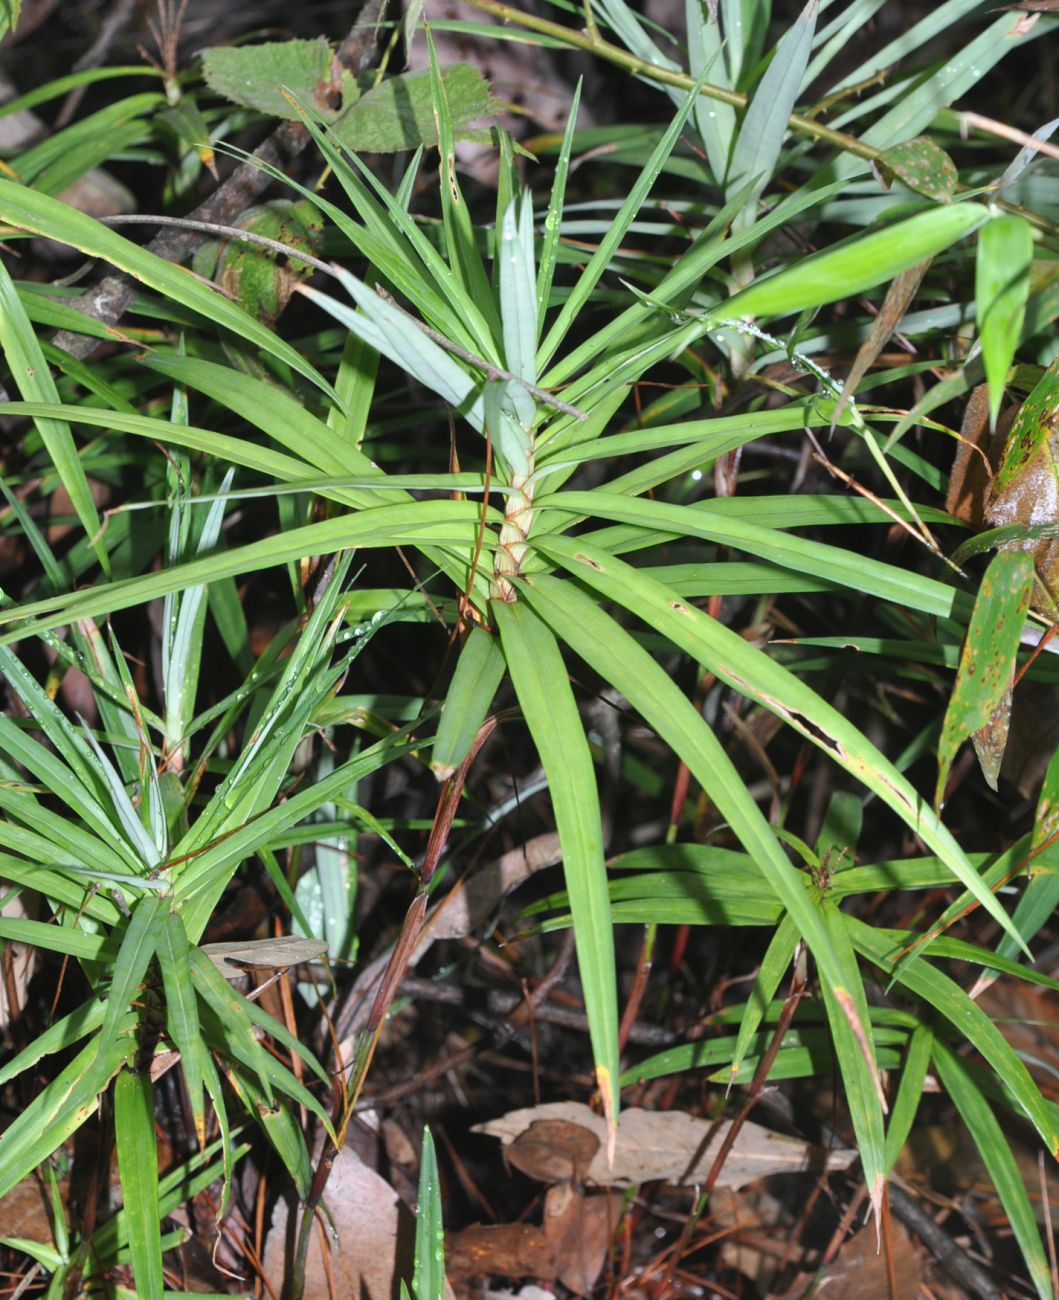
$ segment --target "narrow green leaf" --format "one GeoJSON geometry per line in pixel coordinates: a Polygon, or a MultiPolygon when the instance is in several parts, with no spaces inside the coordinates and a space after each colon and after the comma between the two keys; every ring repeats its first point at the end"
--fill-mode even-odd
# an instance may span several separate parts
{"type": "Polygon", "coordinates": [[[738,1075],[763,1018],[769,1007],[781,980],[794,958],[799,936],[797,927],[789,913],[783,917],[773,933],[755,977],[740,1025],[732,1057],[730,1087],[738,1075]]]}
{"type": "Polygon", "coordinates": [[[988,383],[991,427],[995,428],[1004,395],[1008,372],[1020,339],[1030,287],[1030,269],[1033,257],[1033,229],[1025,218],[1013,215],[1000,215],[987,222],[978,234],[975,297],[978,328],[986,377],[988,383]]]}
{"type": "Polygon", "coordinates": [[[115,1080],[114,1101],[114,1129],[133,1273],[137,1295],[148,1300],[162,1300],[164,1289],[158,1187],[157,1144],[155,1135],[153,1088],[149,1074],[122,1069],[115,1080]]]}
{"type": "Polygon", "coordinates": [[[579,77],[569,110],[562,144],[555,163],[551,193],[544,221],[544,234],[540,254],[537,281],[537,319],[542,322],[549,307],[552,285],[556,266],[567,180],[583,81],[579,77]]]}
{"type": "Polygon", "coordinates": [[[549,790],[563,853],[563,866],[573,917],[576,946],[597,1076],[610,1124],[618,1122],[618,1017],[613,932],[611,923],[598,795],[592,759],[563,660],[553,635],[523,603],[496,602],[491,607],[514,688],[549,782],[549,790]]]}
{"type": "Polygon", "coordinates": [[[952,695],[947,709],[938,746],[939,770],[935,793],[935,806],[940,808],[951,765],[958,749],[968,737],[990,727],[989,734],[978,748],[987,782],[995,789],[1007,734],[1012,680],[1023,627],[1033,588],[1034,568],[1032,557],[1025,551],[1001,551],[993,558],[982,580],[963,647],[952,695]]]}
{"type": "Polygon", "coordinates": [[[154,255],[90,217],[49,196],[40,194],[12,181],[0,177],[0,218],[13,226],[71,246],[92,257],[100,257],[169,298],[193,310],[293,368],[333,399],[334,393],[315,369],[292,347],[221,294],[194,278],[188,271],[154,255]]]}
{"type": "Polygon", "coordinates": [[[756,866],[790,914],[817,960],[822,976],[835,987],[845,986],[844,968],[836,961],[828,934],[807,889],[808,877],[793,867],[722,746],[699,713],[662,668],[631,637],[575,587],[545,574],[523,579],[518,588],[571,648],[612,683],[666,740],[687,765],[743,843],[756,866]]]}
{"type": "Polygon", "coordinates": [[[887,1173],[891,1173],[900,1156],[919,1110],[934,1043],[934,1033],[928,1026],[918,1025],[909,1040],[905,1063],[886,1134],[885,1165],[887,1173]]]}
{"type": "MultiPolygon", "coordinates": [[[[10,368],[14,385],[27,401],[59,403],[59,394],[38,340],[7,269],[0,262],[0,344],[10,368]]],[[[86,475],[69,427],[63,420],[51,417],[37,417],[34,422],[46,450],[66,491],[104,572],[109,574],[109,557],[99,540],[100,520],[86,475]]]]}
{"type": "Polygon", "coordinates": [[[116,1038],[121,1020],[138,995],[149,964],[155,953],[161,934],[166,905],[157,894],[147,894],[135,904],[113,967],[107,999],[107,1010],[99,1037],[101,1056],[111,1050],[111,1045],[116,1038]]]}
{"type": "Polygon", "coordinates": [[[880,1215],[887,1172],[884,1150],[883,1111],[886,1105],[874,1046],[868,1005],[854,950],[845,926],[846,919],[836,903],[826,897],[821,901],[821,910],[834,953],[843,970],[842,985],[833,985],[826,978],[820,981],[846,1101],[849,1108],[870,1200],[876,1215],[880,1215]]]}
{"type": "Polygon", "coordinates": [[[853,944],[859,951],[912,993],[931,1005],[953,1025],[961,1039],[972,1043],[989,1064],[1017,1111],[1026,1116],[1037,1130],[1053,1158],[1059,1155],[1059,1119],[1044,1098],[1025,1066],[988,1015],[951,979],[922,957],[911,962],[900,959],[900,953],[920,936],[906,932],[882,931],[847,915],[846,922],[853,944]]]}
{"type": "Polygon", "coordinates": [[[494,637],[481,626],[476,625],[472,629],[460,652],[446,699],[432,752],[431,767],[439,781],[450,777],[466,756],[485,718],[504,673],[505,660],[494,637]]]}
{"type": "Polygon", "coordinates": [[[200,1147],[205,1146],[205,1115],[201,1058],[204,1050],[199,1023],[196,997],[189,966],[189,946],[182,919],[178,913],[170,912],[164,916],[159,938],[157,954],[162,976],[166,1007],[166,1030],[174,1045],[180,1053],[194,1128],[200,1147]]]}
{"type": "Polygon", "coordinates": [[[788,120],[794,108],[811,51],[819,0],[808,0],[798,17],[777,44],[770,63],[754,91],[739,129],[732,155],[726,187],[726,196],[730,199],[746,187],[750,187],[744,200],[745,208],[751,210],[772,177],[789,124],[788,120]]]}
{"type": "Polygon", "coordinates": [[[610,267],[615,252],[641,208],[665,162],[675,146],[689,115],[699,96],[703,77],[689,92],[673,121],[664,134],[635,182],[612,223],[576,282],[540,347],[537,358],[537,373],[543,372],[606,270],[610,267]]]}
{"type": "Polygon", "coordinates": [[[445,1294],[446,1282],[444,1263],[444,1232],[440,1182],[434,1145],[429,1128],[424,1128],[420,1167],[415,1242],[415,1262],[413,1280],[413,1290],[417,1300],[432,1300],[445,1294]]]}
{"type": "Polygon", "coordinates": [[[959,1111],[985,1163],[1029,1271],[1031,1280],[1040,1300],[1052,1300],[1054,1295],[1051,1272],[1038,1225],[1021,1173],[1006,1137],[988,1102],[979,1090],[962,1060],[941,1042],[934,1041],[933,1056],[939,1079],[959,1111]]]}
{"type": "MultiPolygon", "coordinates": [[[[749,645],[743,638],[630,566],[586,542],[551,535],[535,539],[534,545],[550,558],[556,559],[587,583],[641,617],[654,632],[664,636],[732,686],[781,717],[874,792],[932,847],[956,876],[1006,932],[1015,935],[1011,920],[970,864],[949,831],[927,808],[908,780],[848,720],[789,671],[749,645]]],[[[841,977],[832,982],[841,987],[841,977]]]]}

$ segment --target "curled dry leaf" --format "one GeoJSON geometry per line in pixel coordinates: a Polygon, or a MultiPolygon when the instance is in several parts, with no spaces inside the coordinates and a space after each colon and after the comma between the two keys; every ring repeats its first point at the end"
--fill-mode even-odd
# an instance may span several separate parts
{"type": "Polygon", "coordinates": [[[504,1149],[507,1160],[526,1175],[543,1182],[581,1181],[600,1145],[599,1137],[581,1125],[564,1120],[537,1120],[504,1149]]]}
{"type": "Polygon", "coordinates": [[[318,959],[327,951],[326,941],[290,936],[276,938],[246,941],[209,943],[202,946],[202,951],[217,967],[226,978],[239,979],[250,969],[284,969],[318,959]]]}
{"type": "MultiPolygon", "coordinates": [[[[728,1129],[728,1121],[713,1124],[680,1111],[651,1112],[635,1108],[621,1112],[613,1163],[607,1164],[605,1120],[580,1103],[564,1102],[513,1111],[495,1120],[474,1127],[476,1131],[500,1138],[506,1149],[538,1120],[562,1120],[585,1128],[602,1143],[583,1174],[586,1182],[601,1186],[626,1186],[656,1180],[689,1185],[704,1179],[728,1129]]],[[[856,1152],[849,1149],[827,1150],[775,1133],[749,1121],[743,1125],[717,1184],[736,1187],[775,1173],[811,1170],[816,1173],[847,1168],[856,1158],[856,1152]]]]}

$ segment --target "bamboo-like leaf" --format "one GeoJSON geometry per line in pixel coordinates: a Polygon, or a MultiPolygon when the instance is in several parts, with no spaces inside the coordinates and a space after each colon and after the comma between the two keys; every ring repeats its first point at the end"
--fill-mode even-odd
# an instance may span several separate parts
{"type": "Polygon", "coordinates": [[[122,1069],[115,1080],[114,1105],[114,1129],[133,1273],[137,1296],[150,1300],[162,1300],[164,1290],[158,1185],[157,1144],[155,1139],[153,1087],[149,1074],[122,1069]]]}
{"type": "Polygon", "coordinates": [[[965,1063],[943,1043],[934,1041],[932,1055],[939,1079],[959,1111],[985,1163],[1029,1271],[1031,1280],[1040,1300],[1052,1300],[1054,1293],[1051,1272],[1032,1205],[1010,1145],[988,1102],[976,1085],[965,1063]]]}
{"type": "Polygon", "coordinates": [[[603,274],[610,267],[614,254],[643,204],[666,160],[676,144],[682,129],[700,93],[702,78],[689,92],[673,121],[664,134],[635,182],[608,230],[585,267],[540,346],[537,357],[537,372],[542,374],[603,274]]]}
{"type": "Polygon", "coordinates": [[[740,1025],[732,1056],[730,1087],[738,1075],[757,1031],[784,974],[789,968],[794,957],[799,937],[797,927],[788,912],[774,931],[755,977],[740,1025]]]}
{"type": "Polygon", "coordinates": [[[882,931],[847,915],[846,924],[856,949],[910,991],[931,1005],[952,1024],[962,1039],[972,1042],[991,1067],[1013,1106],[1034,1125],[1053,1157],[1059,1156],[1059,1119],[1046,1101],[1023,1063],[986,1013],[951,979],[926,960],[902,961],[898,955],[918,936],[904,932],[882,931]]]}
{"type": "MultiPolygon", "coordinates": [[[[742,58],[743,14],[739,13],[730,28],[726,18],[724,37],[721,31],[716,4],[708,5],[705,0],[685,0],[685,19],[688,37],[689,71],[694,78],[704,76],[714,84],[728,90],[734,89],[730,69],[735,67],[737,79],[742,58]]],[[[702,141],[715,183],[722,187],[726,179],[735,131],[735,111],[731,104],[700,98],[694,109],[694,121],[702,141]]],[[[675,93],[670,91],[670,98],[675,99],[675,93]]]]}
{"type": "Polygon", "coordinates": [[[472,629],[460,652],[445,703],[432,752],[431,767],[439,781],[449,778],[467,755],[488,711],[504,673],[505,660],[494,637],[481,626],[476,625],[472,629]]]}
{"type": "Polygon", "coordinates": [[[549,306],[552,285],[556,266],[567,180],[583,81],[579,77],[568,113],[562,144],[556,160],[550,197],[544,220],[544,231],[537,276],[537,320],[543,321],[549,306]]]}
{"type": "Polygon", "coordinates": [[[294,348],[221,294],[196,279],[184,269],[154,255],[90,217],[52,198],[0,177],[0,219],[20,229],[75,247],[87,255],[104,259],[165,296],[197,312],[283,362],[328,394],[334,396],[326,382],[294,348]]]}
{"type": "Polygon", "coordinates": [[[189,964],[189,947],[182,919],[178,913],[170,912],[164,917],[159,936],[157,954],[163,982],[166,1006],[166,1030],[180,1054],[194,1128],[200,1147],[205,1147],[205,1112],[203,1096],[203,1073],[201,1060],[204,1050],[199,1023],[195,990],[191,980],[189,964]]]}
{"type": "Polygon", "coordinates": [[[976,745],[987,782],[995,789],[1006,740],[1012,680],[1023,626],[1034,586],[1034,567],[1031,555],[1024,551],[1001,551],[993,558],[982,580],[962,651],[953,692],[947,709],[938,746],[939,769],[935,793],[935,806],[940,808],[952,762],[961,744],[972,735],[980,737],[984,729],[990,728],[988,736],[976,745]]]}
{"type": "MultiPolygon", "coordinates": [[[[18,621],[18,629],[0,638],[2,645],[27,635],[86,618],[94,618],[198,584],[206,584],[313,555],[328,554],[342,549],[363,546],[417,545],[454,547],[471,556],[483,514],[479,505],[470,501],[424,501],[365,510],[355,516],[345,516],[307,525],[248,545],[192,561],[173,570],[123,580],[82,591],[49,598],[0,613],[0,623],[18,621]]],[[[490,522],[496,522],[495,512],[490,511],[490,522]]]]}
{"type": "Polygon", "coordinates": [[[4,1196],[35,1170],[83,1124],[97,1112],[99,1095],[105,1090],[111,1079],[135,1050],[135,1044],[130,1035],[120,1043],[112,1041],[109,1046],[98,1037],[86,1044],[61,1073],[43,1088],[5,1130],[0,1148],[0,1196],[4,1196]]]}
{"type": "Polygon", "coordinates": [[[820,906],[834,954],[842,968],[844,977],[841,985],[834,986],[827,979],[820,981],[846,1101],[849,1108],[870,1200],[876,1215],[880,1216],[887,1171],[884,1149],[883,1114],[886,1104],[874,1046],[868,1005],[854,950],[845,927],[845,918],[836,903],[825,897],[820,906]]]}
{"type": "Polygon", "coordinates": [[[908,219],[851,239],[839,246],[801,260],[771,276],[755,282],[713,311],[714,317],[728,319],[757,316],[780,316],[844,299],[891,280],[914,265],[945,250],[983,225],[989,219],[988,209],[973,203],[939,205],[908,219]]]}
{"type": "Polygon", "coordinates": [[[496,602],[491,607],[500,634],[501,646],[521,708],[548,778],[555,820],[563,850],[563,867],[572,910],[577,954],[598,1081],[611,1124],[618,1120],[618,1024],[614,950],[597,789],[591,756],[559,648],[553,635],[523,603],[496,602]]]}
{"type": "Polygon", "coordinates": [[[739,129],[732,155],[726,187],[727,198],[731,198],[749,185],[749,190],[744,200],[745,208],[751,210],[771,179],[788,127],[788,120],[794,108],[811,51],[819,0],[808,0],[798,17],[778,43],[768,67],[755,89],[739,129]]]}
{"type": "Polygon", "coordinates": [[[555,630],[581,657],[612,683],[665,739],[688,766],[748,850],[753,862],[791,915],[818,962],[822,977],[836,987],[845,987],[845,971],[834,957],[830,939],[806,887],[807,878],[793,867],[719,742],[686,696],[641,647],[586,596],[547,574],[521,580],[518,588],[555,630]]]}
{"type": "Polygon", "coordinates": [[[1033,256],[1033,229],[1025,218],[1013,215],[999,215],[985,224],[978,236],[975,295],[978,329],[989,392],[990,424],[994,429],[1003,399],[1007,377],[1021,334],[1030,287],[1030,269],[1033,256]]]}
{"type": "MultiPolygon", "coordinates": [[[[58,404],[59,394],[37,338],[7,269],[0,263],[0,344],[10,368],[14,385],[26,400],[58,404]]],[[[40,416],[33,421],[50,459],[66,491],[104,572],[109,573],[109,557],[99,541],[100,520],[86,475],[68,424],[60,418],[40,416]]]]}
{"type": "Polygon", "coordinates": [[[537,378],[536,353],[538,338],[538,321],[533,239],[533,217],[531,196],[527,193],[522,193],[521,199],[513,199],[502,220],[498,253],[500,264],[500,302],[506,365],[510,372],[528,383],[535,383],[537,378]]]}
{"type": "Polygon", "coordinates": [[[161,936],[166,905],[157,894],[148,894],[141,898],[134,907],[113,966],[107,1000],[107,1009],[99,1037],[101,1058],[111,1051],[111,1046],[117,1037],[119,1024],[138,994],[149,964],[154,956],[161,936]]]}
{"type": "Polygon", "coordinates": [[[906,1059],[891,1113],[886,1135],[885,1164],[887,1173],[891,1173],[900,1156],[919,1110],[934,1043],[934,1033],[928,1026],[918,1025],[909,1040],[906,1059]]]}
{"type": "Polygon", "coordinates": [[[547,557],[558,560],[581,579],[640,616],[656,633],[663,635],[736,689],[778,714],[874,792],[933,848],[957,877],[1006,932],[1015,935],[1011,920],[964,856],[950,833],[924,804],[910,783],[848,720],[790,672],[747,644],[744,639],[616,558],[584,542],[548,535],[533,542],[547,557]]]}

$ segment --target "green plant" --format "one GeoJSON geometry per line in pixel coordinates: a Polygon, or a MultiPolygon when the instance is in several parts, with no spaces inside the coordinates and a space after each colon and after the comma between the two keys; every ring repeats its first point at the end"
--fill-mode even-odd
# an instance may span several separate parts
{"type": "MultiPolygon", "coordinates": [[[[5,878],[45,899],[48,921],[0,920],[0,934],[79,960],[92,997],[3,1068],[6,1081],[55,1052],[89,1041],[3,1138],[0,1191],[50,1157],[113,1082],[118,1159],[132,1202],[111,1249],[129,1248],[139,1294],[162,1294],[163,1200],[151,1175],[151,1057],[163,1037],[180,1053],[200,1145],[209,1094],[230,1162],[220,1063],[241,1104],[263,1124],[302,1200],[310,1200],[309,1148],[285,1097],[306,1106],[335,1141],[370,1062],[371,1039],[358,1043],[346,1092],[334,1112],[259,1046],[255,1025],[329,1077],[291,1032],[230,990],[197,946],[225,888],[246,858],[259,853],[293,917],[300,904],[273,855],[297,825],[343,799],[346,829],[371,823],[349,794],[358,779],[402,757],[424,755],[457,801],[501,684],[507,683],[544,768],[563,852],[565,891],[549,900],[550,925],[572,923],[600,1096],[611,1124],[618,1123],[622,1081],[712,1065],[730,1085],[747,1079],[764,1056],[777,988],[804,944],[820,986],[817,1038],[795,1032],[776,1060],[791,1077],[822,1071],[833,1050],[875,1212],[932,1068],[983,1150],[1039,1296],[1051,1294],[1045,1249],[999,1127],[998,1110],[1029,1120],[1050,1152],[1059,1149],[1059,1119],[1029,1070],[944,964],[956,961],[1059,988],[1019,960],[1056,901],[1051,813],[1059,771],[1048,770],[1037,830],[998,857],[965,850],[940,818],[944,767],[932,807],[905,771],[939,734],[932,720],[893,759],[814,685],[807,648],[830,662],[838,644],[951,670],[966,628],[999,615],[943,558],[930,528],[948,516],[912,498],[941,475],[902,439],[916,418],[966,392],[983,366],[995,420],[1017,353],[1047,361],[1056,306],[1052,221],[996,194],[1000,177],[971,165],[960,176],[935,139],[915,143],[949,106],[1007,51],[1055,29],[1050,16],[1023,32],[1004,14],[944,63],[917,69],[847,108],[830,128],[793,110],[813,84],[830,103],[924,45],[975,6],[951,2],[853,73],[826,86],[828,62],[873,6],[851,3],[820,32],[812,2],[766,59],[770,5],[743,3],[743,46],[699,3],[689,3],[688,66],[679,66],[622,0],[597,0],[587,36],[482,0],[479,7],[610,59],[668,88],[678,108],[668,125],[627,147],[636,171],[622,202],[592,214],[590,256],[564,239],[578,100],[556,157],[551,195],[537,213],[503,136],[494,221],[476,223],[457,173],[450,83],[433,60],[429,80],[439,148],[439,226],[412,215],[421,148],[391,193],[308,96],[289,96],[338,186],[333,198],[293,183],[361,270],[331,264],[329,288],[296,287],[340,332],[294,343],[213,289],[52,196],[55,185],[0,180],[0,218],[15,231],[59,240],[130,273],[181,332],[99,378],[39,340],[34,321],[78,327],[62,300],[0,276],[0,336],[34,464],[48,463],[72,501],[84,537],[60,562],[14,502],[13,518],[34,544],[51,592],[0,611],[4,644],[38,637],[60,658],[88,665],[102,733],[73,725],[7,649],[1,666],[31,723],[2,719],[5,878]],[[775,932],[731,1039],[692,1045],[621,1071],[614,922],[765,925],[775,932]],[[740,849],[661,842],[607,872],[595,759],[574,683],[581,664],[616,694],[677,754],[740,849]],[[409,617],[421,586],[451,614],[458,653],[436,732],[430,700],[417,717],[300,791],[292,778],[305,737],[343,717],[336,694],[365,642],[364,623],[409,617]],[[772,714],[852,779],[815,847],[766,815],[696,699],[674,679],[664,656],[772,714]],[[949,371],[908,413],[861,403],[814,359],[836,340],[877,353],[885,343],[857,302],[840,318],[825,311],[917,272],[927,296],[956,299],[925,322],[904,301],[892,322],[942,352],[936,329],[978,315],[977,353],[943,352],[949,371]],[[876,471],[890,496],[701,495],[692,477],[756,440],[837,426],[848,433],[857,476],[876,471]],[[758,648],[697,603],[708,596],[824,593],[827,631],[791,653],[758,648]],[[269,566],[301,567],[317,556],[338,558],[316,591],[294,581],[303,623],[253,664],[233,580],[269,566]],[[424,388],[456,422],[464,469],[446,471],[437,445],[391,473],[372,444],[378,411],[424,388]],[[152,713],[96,622],[164,598],[161,699],[152,713]],[[151,467],[146,493],[165,567],[146,572],[131,510],[100,522],[88,480],[110,453],[151,467]],[[841,903],[873,890],[930,890],[959,884],[949,910],[920,929],[871,925],[841,903]],[[695,233],[678,255],[633,256],[661,179],[695,181],[694,197],[676,200],[695,233]],[[898,522],[922,545],[916,561],[901,566],[799,531],[898,522]],[[923,848],[917,858],[854,866],[863,811],[878,800],[923,848]],[[354,585],[353,552],[401,548],[421,557],[406,599],[354,585]],[[207,607],[245,681],[200,712],[196,695],[207,607]],[[239,545],[224,542],[226,510],[259,494],[277,495],[280,531],[239,545]],[[1002,933],[996,950],[944,935],[950,920],[975,905],[1002,933]],[[629,398],[648,374],[679,374],[674,393],[630,417],[629,398]],[[844,626],[853,593],[876,601],[888,641],[844,626]],[[701,378],[743,394],[742,410],[701,415],[701,378]],[[1009,915],[994,890],[1032,863],[1036,873],[1009,915]],[[797,229],[821,249],[808,257],[768,241],[797,229]],[[901,990],[900,1009],[874,1007],[865,982],[901,990]],[[229,733],[242,738],[209,782],[202,779],[229,733]],[[904,1066],[889,1106],[880,1071],[904,1066]],[[765,366],[781,357],[789,378],[766,385],[765,366]],[[190,401],[220,428],[190,424],[190,401]],[[845,128],[869,114],[873,122],[854,140],[845,128]],[[149,448],[168,447],[164,474],[149,448]],[[80,447],[72,429],[100,430],[80,447]]],[[[1016,665],[1032,579],[1024,552],[1001,552],[991,576],[1011,567],[1000,612],[1016,633],[997,644],[985,675],[1006,683],[1016,665]]],[[[989,724],[1004,700],[964,666],[942,733],[942,757],[989,724]]],[[[421,873],[404,940],[415,938],[438,861],[421,873]]],[[[916,361],[883,375],[895,384],[926,367],[916,361]]]]}

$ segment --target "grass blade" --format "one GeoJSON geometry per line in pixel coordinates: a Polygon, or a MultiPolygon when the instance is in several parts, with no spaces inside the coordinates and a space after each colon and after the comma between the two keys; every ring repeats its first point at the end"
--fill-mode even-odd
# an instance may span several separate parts
{"type": "Polygon", "coordinates": [[[158,1186],[157,1146],[155,1137],[153,1088],[149,1073],[137,1073],[127,1068],[121,1070],[114,1083],[114,1130],[133,1274],[137,1295],[145,1300],[162,1300],[164,1288],[158,1186]]]}

